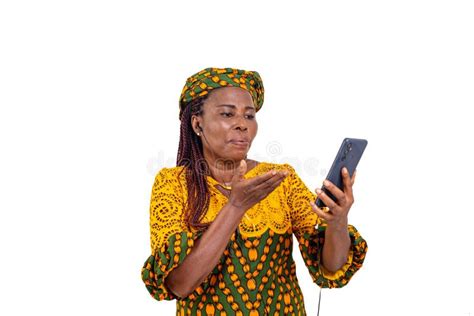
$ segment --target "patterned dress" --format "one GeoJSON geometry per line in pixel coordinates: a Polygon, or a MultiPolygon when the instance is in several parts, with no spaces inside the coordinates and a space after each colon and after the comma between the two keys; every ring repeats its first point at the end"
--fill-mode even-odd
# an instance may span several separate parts
{"type": "MultiPolygon", "coordinates": [[[[194,243],[203,233],[188,230],[183,219],[183,207],[187,201],[187,194],[184,167],[162,168],[156,175],[152,190],[150,210],[151,254],[142,267],[141,276],[149,293],[155,300],[169,300],[176,299],[176,315],[306,315],[303,295],[298,283],[295,264],[292,256],[293,246],[293,234],[295,235],[305,264],[314,282],[319,286],[325,288],[344,287],[354,274],[362,265],[368,248],[366,242],[352,225],[348,225],[351,241],[351,246],[347,261],[341,269],[332,273],[325,269],[320,260],[326,225],[313,211],[308,201],[316,199],[317,194],[308,189],[291,165],[261,162],[243,176],[247,179],[271,170],[287,170],[291,172],[271,194],[248,210],[230,240],[218,263],[202,284],[186,297],[180,299],[167,289],[164,280],[170,272],[179,265],[192,250],[194,243]]],[[[207,175],[211,195],[209,208],[203,222],[212,222],[227,201],[227,197],[215,187],[219,182],[207,175]]]]}

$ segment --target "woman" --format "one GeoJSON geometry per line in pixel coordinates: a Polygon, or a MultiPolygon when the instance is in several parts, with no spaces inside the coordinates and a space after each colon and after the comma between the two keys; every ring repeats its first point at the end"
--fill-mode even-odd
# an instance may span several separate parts
{"type": "Polygon", "coordinates": [[[187,79],[180,98],[180,140],[176,167],[160,169],[153,184],[150,209],[151,254],[142,267],[142,279],[152,297],[158,300],[177,300],[177,315],[306,315],[303,296],[299,286],[292,254],[292,233],[297,237],[301,254],[313,280],[318,286],[328,288],[343,287],[363,264],[368,245],[354,227],[348,224],[347,216],[353,201],[352,186],[356,177],[343,172],[344,192],[329,182],[326,186],[337,199],[337,203],[319,190],[313,194],[304,184],[291,165],[257,161],[247,158],[247,153],[257,133],[258,126],[255,114],[261,109],[264,98],[263,84],[258,72],[227,68],[206,68],[187,79]],[[313,203],[318,195],[328,207],[322,210],[313,203]]]}

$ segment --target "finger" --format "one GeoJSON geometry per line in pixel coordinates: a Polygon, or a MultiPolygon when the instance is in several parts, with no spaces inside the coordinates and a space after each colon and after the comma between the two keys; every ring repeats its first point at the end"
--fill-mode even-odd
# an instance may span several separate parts
{"type": "Polygon", "coordinates": [[[281,170],[277,170],[273,169],[262,175],[257,176],[253,178],[250,178],[247,184],[253,186],[262,184],[270,180],[276,180],[280,178],[281,177],[285,177],[289,175],[290,173],[287,169],[281,170]]]}
{"type": "Polygon", "coordinates": [[[313,201],[310,201],[310,205],[311,205],[313,211],[321,218],[327,221],[331,221],[333,217],[333,215],[332,214],[328,212],[323,210],[316,205],[313,201]]]}
{"type": "Polygon", "coordinates": [[[247,194],[252,194],[253,192],[257,192],[258,197],[259,201],[260,201],[264,199],[278,187],[284,179],[285,178],[284,176],[274,181],[272,179],[264,183],[249,190],[247,194]]]}
{"type": "Polygon", "coordinates": [[[327,206],[331,209],[334,209],[338,207],[337,203],[330,198],[325,192],[319,189],[316,189],[317,197],[319,197],[324,203],[327,206]]]}
{"type": "Polygon", "coordinates": [[[274,182],[265,189],[270,193],[276,189],[281,183],[282,182],[283,182],[286,177],[287,176],[282,176],[279,180],[274,182]]]}
{"type": "Polygon", "coordinates": [[[343,167],[341,171],[343,179],[344,189],[344,194],[348,196],[350,200],[351,198],[352,200],[352,193],[353,195],[352,189],[352,185],[349,173],[347,168],[345,167],[343,167]]]}
{"type": "Polygon", "coordinates": [[[353,185],[354,184],[357,170],[358,169],[354,170],[354,172],[351,179],[351,184],[353,185]]]}
{"type": "Polygon", "coordinates": [[[256,176],[252,178],[247,179],[247,185],[251,186],[255,186],[264,183],[269,180],[273,178],[278,178],[279,173],[275,170],[271,170],[261,175],[256,176]]]}
{"type": "Polygon", "coordinates": [[[324,183],[324,188],[326,188],[329,192],[333,193],[332,194],[339,203],[345,203],[346,196],[345,193],[330,181],[329,180],[325,180],[324,183]]]}
{"type": "Polygon", "coordinates": [[[264,182],[255,186],[253,186],[252,190],[256,191],[261,190],[267,191],[267,189],[270,193],[273,189],[279,186],[280,184],[286,177],[285,173],[280,172],[276,174],[276,175],[264,182]]]}

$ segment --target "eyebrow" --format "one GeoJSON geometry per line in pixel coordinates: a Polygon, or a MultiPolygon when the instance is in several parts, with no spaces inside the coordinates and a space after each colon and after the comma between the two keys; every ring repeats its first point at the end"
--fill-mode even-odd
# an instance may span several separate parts
{"type": "MultiPolygon", "coordinates": [[[[229,107],[235,109],[236,109],[236,106],[231,104],[220,104],[215,107],[229,107]]],[[[255,110],[255,107],[251,106],[246,106],[245,109],[250,109],[255,110]]]]}

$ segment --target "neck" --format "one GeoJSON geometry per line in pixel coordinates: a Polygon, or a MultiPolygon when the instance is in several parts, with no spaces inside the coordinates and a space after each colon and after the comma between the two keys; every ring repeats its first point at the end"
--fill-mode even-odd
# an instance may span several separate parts
{"type": "MultiPolygon", "coordinates": [[[[230,185],[234,174],[239,165],[240,161],[226,160],[218,159],[220,160],[212,160],[206,158],[209,168],[210,173],[213,178],[220,183],[228,186],[230,185]]],[[[247,170],[251,169],[251,166],[248,164],[252,164],[251,161],[245,158],[247,165],[247,170]]]]}
{"type": "MultiPolygon", "coordinates": [[[[227,159],[215,157],[216,156],[204,150],[204,158],[206,161],[209,168],[210,175],[218,182],[224,185],[228,186],[231,184],[233,176],[240,164],[240,160],[227,159]]],[[[248,160],[246,155],[243,159],[247,164],[247,171],[252,169],[254,161],[249,159],[248,160]]]]}

